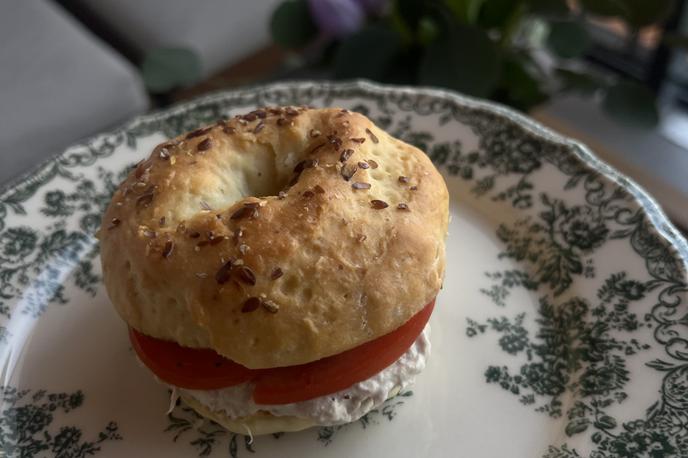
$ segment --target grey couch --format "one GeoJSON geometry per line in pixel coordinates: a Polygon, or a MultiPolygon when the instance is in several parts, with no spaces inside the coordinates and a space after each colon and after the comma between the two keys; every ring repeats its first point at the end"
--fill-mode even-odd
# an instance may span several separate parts
{"type": "Polygon", "coordinates": [[[158,47],[184,47],[194,50],[199,56],[206,76],[268,43],[267,17],[277,0],[210,0],[199,2],[188,0],[70,0],[61,2],[70,9],[79,8],[118,38],[117,42],[134,51],[127,54],[128,60],[119,52],[89,30],[95,25],[80,21],[59,3],[46,0],[6,0],[0,3],[0,186],[18,177],[49,157],[59,153],[70,144],[122,123],[133,116],[146,111],[151,105],[135,63],[148,51],[158,47]]]}

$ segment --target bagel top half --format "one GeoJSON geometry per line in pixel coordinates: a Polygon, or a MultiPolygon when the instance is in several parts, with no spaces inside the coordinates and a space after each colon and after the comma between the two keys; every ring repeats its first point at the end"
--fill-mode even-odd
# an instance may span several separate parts
{"type": "Polygon", "coordinates": [[[111,300],[126,323],[145,334],[191,347],[211,348],[222,355],[251,369],[296,365],[337,354],[395,330],[432,300],[440,289],[445,265],[444,244],[448,220],[448,193],[443,179],[423,151],[390,136],[361,114],[340,109],[311,109],[300,107],[262,109],[188,133],[157,146],[148,159],[138,164],[116,191],[105,214],[100,232],[103,278],[111,300]]]}

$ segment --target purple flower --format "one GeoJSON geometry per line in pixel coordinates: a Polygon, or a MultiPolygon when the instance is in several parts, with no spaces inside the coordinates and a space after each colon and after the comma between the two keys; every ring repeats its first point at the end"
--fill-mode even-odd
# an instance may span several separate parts
{"type": "Polygon", "coordinates": [[[352,0],[309,0],[309,8],[314,21],[323,33],[337,37],[342,37],[354,33],[362,26],[365,19],[365,13],[363,7],[358,3],[369,3],[367,2],[352,0]]]}

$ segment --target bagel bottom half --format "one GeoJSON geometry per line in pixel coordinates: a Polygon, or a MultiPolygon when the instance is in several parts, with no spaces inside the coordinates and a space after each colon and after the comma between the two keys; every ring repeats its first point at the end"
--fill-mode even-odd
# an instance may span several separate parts
{"type": "Polygon", "coordinates": [[[211,410],[193,398],[182,394],[180,397],[182,401],[192,408],[199,414],[215,422],[232,432],[239,434],[254,436],[283,432],[294,432],[306,429],[317,425],[313,420],[291,416],[275,416],[266,412],[260,412],[250,416],[246,417],[231,419],[224,413],[211,410]]]}

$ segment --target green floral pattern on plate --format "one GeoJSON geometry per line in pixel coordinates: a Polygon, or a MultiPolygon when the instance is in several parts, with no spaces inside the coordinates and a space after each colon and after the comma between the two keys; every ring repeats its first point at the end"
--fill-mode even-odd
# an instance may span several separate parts
{"type": "Polygon", "coordinates": [[[60,458],[82,458],[96,454],[107,441],[123,439],[118,432],[118,424],[110,421],[93,440],[84,440],[82,430],[72,425],[57,427],[53,424],[55,417],[62,413],[66,414],[81,407],[84,402],[84,394],[80,391],[69,393],[49,393],[44,390],[35,391],[27,390],[19,390],[12,387],[0,386],[2,406],[0,413],[0,451],[3,456],[29,458],[48,456],[54,456],[60,458]]]}

